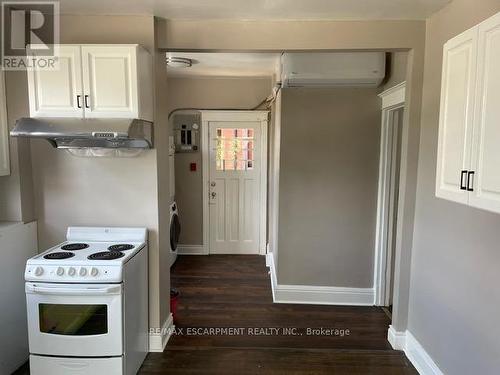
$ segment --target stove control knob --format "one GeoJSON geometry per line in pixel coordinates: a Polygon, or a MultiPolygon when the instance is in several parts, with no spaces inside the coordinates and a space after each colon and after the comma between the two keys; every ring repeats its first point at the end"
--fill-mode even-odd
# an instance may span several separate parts
{"type": "Polygon", "coordinates": [[[44,273],[44,269],[42,267],[38,266],[39,267],[36,267],[34,271],[35,275],[36,276],[40,276],[44,273]]]}
{"type": "Polygon", "coordinates": [[[56,274],[59,276],[63,276],[64,274],[64,268],[60,267],[58,267],[56,271],[56,274]]]}
{"type": "Polygon", "coordinates": [[[76,272],[75,268],[71,267],[68,270],[68,275],[71,276],[75,276],[76,272]]]}
{"type": "Polygon", "coordinates": [[[92,267],[90,272],[91,276],[95,277],[97,276],[99,272],[97,268],[93,267],[92,267]]]}
{"type": "Polygon", "coordinates": [[[87,269],[82,267],[81,269],[80,267],[79,274],[79,275],[83,277],[84,275],[85,277],[87,273],[87,269]]]}

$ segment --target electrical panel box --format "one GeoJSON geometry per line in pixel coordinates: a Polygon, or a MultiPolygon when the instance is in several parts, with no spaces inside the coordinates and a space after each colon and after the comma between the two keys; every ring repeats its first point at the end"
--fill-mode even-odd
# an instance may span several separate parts
{"type": "Polygon", "coordinates": [[[175,151],[178,153],[197,152],[199,151],[200,137],[201,114],[197,113],[192,114],[175,114],[173,119],[175,140],[175,151]]]}

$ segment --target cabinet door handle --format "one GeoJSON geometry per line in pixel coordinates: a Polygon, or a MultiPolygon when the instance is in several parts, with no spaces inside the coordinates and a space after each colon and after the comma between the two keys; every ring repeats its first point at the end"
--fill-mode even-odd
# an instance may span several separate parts
{"type": "Polygon", "coordinates": [[[85,108],[90,108],[89,103],[88,105],[89,95],[86,95],[84,96],[85,108]]]}
{"type": "Polygon", "coordinates": [[[471,191],[470,192],[474,191],[473,187],[474,183],[474,176],[475,172],[474,171],[470,171],[468,172],[467,183],[467,191],[471,191]]]}
{"type": "Polygon", "coordinates": [[[467,190],[467,176],[468,172],[467,170],[463,170],[461,171],[460,182],[460,189],[463,190],[467,190]]]}
{"type": "Polygon", "coordinates": [[[82,108],[81,103],[81,95],[77,95],[77,106],[78,108],[82,108]]]}

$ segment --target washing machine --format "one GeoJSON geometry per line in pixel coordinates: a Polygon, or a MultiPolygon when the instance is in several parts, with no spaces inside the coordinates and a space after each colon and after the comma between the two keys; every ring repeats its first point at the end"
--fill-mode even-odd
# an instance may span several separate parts
{"type": "Polygon", "coordinates": [[[170,267],[174,264],[177,258],[177,250],[181,229],[178,212],[178,208],[176,202],[173,202],[170,206],[170,267]]]}

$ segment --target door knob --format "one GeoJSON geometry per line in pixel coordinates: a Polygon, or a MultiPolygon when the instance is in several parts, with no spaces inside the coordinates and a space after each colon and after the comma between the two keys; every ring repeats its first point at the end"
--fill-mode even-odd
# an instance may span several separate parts
{"type": "Polygon", "coordinates": [[[210,186],[211,184],[211,187],[215,187],[216,185],[216,183],[215,182],[211,182],[210,186]]]}

